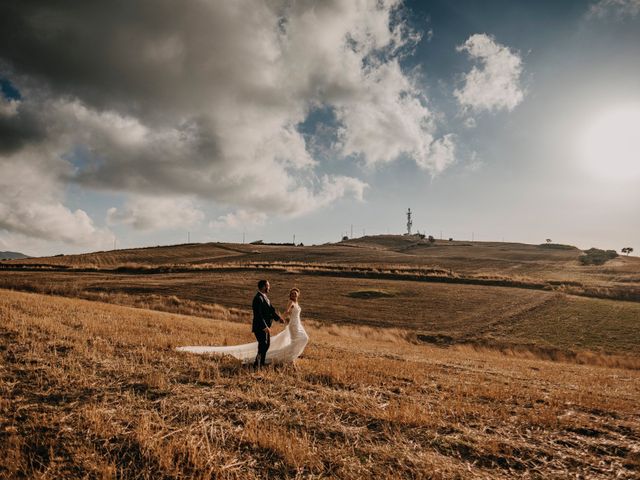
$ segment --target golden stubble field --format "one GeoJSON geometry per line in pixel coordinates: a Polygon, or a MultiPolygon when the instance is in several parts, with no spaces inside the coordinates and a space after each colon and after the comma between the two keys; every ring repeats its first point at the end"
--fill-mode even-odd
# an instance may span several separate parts
{"type": "Polygon", "coordinates": [[[174,353],[175,345],[239,343],[252,339],[246,324],[144,310],[74,299],[4,291],[0,294],[0,392],[0,449],[3,453],[0,476],[4,478],[509,478],[521,477],[544,478],[636,478],[640,473],[640,371],[516,358],[463,346],[445,349],[411,343],[403,330],[307,323],[311,343],[296,366],[253,372],[230,360],[174,353]]]}
{"type": "Polygon", "coordinates": [[[337,277],[303,274],[296,271],[275,271],[267,269],[249,268],[225,271],[202,271],[175,273],[142,273],[62,271],[33,272],[13,271],[0,272],[0,288],[13,289],[89,299],[159,310],[248,321],[250,304],[258,278],[268,278],[273,286],[271,297],[278,308],[285,308],[289,288],[296,286],[302,289],[306,318],[325,324],[367,325],[373,327],[406,329],[423,339],[441,339],[446,342],[534,350],[542,354],[552,353],[574,355],[583,352],[593,352],[609,356],[623,356],[627,364],[640,365],[636,352],[640,349],[640,302],[619,301],[573,296],[561,292],[519,288],[380,279],[337,277]]]}
{"type": "Polygon", "coordinates": [[[640,263],[637,258],[620,258],[595,267],[579,266],[577,249],[548,249],[533,245],[456,242],[432,246],[403,237],[381,236],[322,246],[300,247],[219,244],[187,245],[3,262],[0,279],[0,478],[640,478],[640,302],[615,299],[636,297],[640,285],[640,263]],[[270,278],[274,303],[283,308],[290,286],[302,288],[303,320],[312,339],[302,358],[293,366],[254,372],[231,360],[175,353],[174,346],[189,344],[231,344],[252,341],[249,306],[258,278],[270,278]]]}

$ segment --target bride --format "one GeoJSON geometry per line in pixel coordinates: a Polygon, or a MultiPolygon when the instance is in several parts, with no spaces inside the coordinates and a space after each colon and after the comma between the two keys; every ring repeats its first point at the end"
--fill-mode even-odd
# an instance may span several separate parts
{"type": "MultiPolygon", "coordinates": [[[[301,355],[308,341],[308,336],[301,323],[300,315],[301,308],[298,302],[301,291],[297,288],[292,288],[290,292],[286,311],[283,316],[288,319],[287,326],[282,332],[271,338],[270,346],[266,356],[266,363],[271,364],[292,362],[301,355]]],[[[258,349],[258,342],[232,346],[211,347],[207,346],[191,346],[179,347],[175,350],[199,354],[207,354],[230,355],[240,360],[244,363],[253,363],[258,349]]]]}

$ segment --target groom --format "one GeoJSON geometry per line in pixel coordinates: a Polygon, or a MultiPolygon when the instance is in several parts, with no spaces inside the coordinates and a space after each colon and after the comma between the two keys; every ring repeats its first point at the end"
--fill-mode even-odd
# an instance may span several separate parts
{"type": "Polygon", "coordinates": [[[258,352],[254,364],[254,368],[259,368],[265,365],[266,354],[270,345],[271,326],[274,318],[283,323],[285,322],[278,314],[275,309],[271,304],[267,295],[270,290],[270,283],[266,280],[260,280],[258,283],[258,291],[253,300],[253,319],[252,330],[258,342],[258,352]]]}

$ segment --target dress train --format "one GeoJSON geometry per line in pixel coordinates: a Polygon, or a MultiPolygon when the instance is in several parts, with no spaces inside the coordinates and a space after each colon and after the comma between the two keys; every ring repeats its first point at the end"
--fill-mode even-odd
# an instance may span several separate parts
{"type": "MultiPolygon", "coordinates": [[[[298,304],[294,304],[290,321],[286,328],[281,332],[271,338],[270,347],[267,352],[266,359],[266,364],[286,363],[291,362],[301,355],[308,341],[308,336],[301,323],[300,317],[301,309],[298,304]]],[[[239,360],[243,363],[253,363],[257,355],[258,345],[257,341],[251,343],[232,346],[189,346],[177,347],[176,350],[186,352],[199,354],[229,355],[239,360]]]]}

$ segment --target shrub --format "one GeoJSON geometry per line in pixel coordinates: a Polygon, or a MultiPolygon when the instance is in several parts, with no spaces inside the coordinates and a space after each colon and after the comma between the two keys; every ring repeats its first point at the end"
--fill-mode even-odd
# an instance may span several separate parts
{"type": "Polygon", "coordinates": [[[539,247],[544,248],[550,249],[567,250],[571,250],[576,249],[576,247],[571,245],[562,244],[554,243],[543,243],[545,244],[540,244],[539,247]]]}
{"type": "Polygon", "coordinates": [[[584,265],[601,265],[605,263],[605,262],[618,256],[617,252],[614,250],[605,250],[594,248],[584,251],[584,255],[579,257],[579,261],[584,265]]]}

